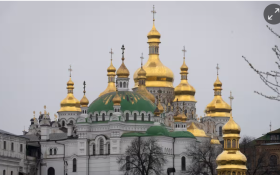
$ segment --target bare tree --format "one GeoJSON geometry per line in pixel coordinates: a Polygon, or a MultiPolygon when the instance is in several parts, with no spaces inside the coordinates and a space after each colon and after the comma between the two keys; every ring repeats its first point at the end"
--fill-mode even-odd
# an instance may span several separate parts
{"type": "MultiPolygon", "coordinates": [[[[252,69],[259,75],[261,80],[276,94],[272,96],[266,95],[261,92],[257,91],[253,91],[256,93],[264,97],[269,99],[274,100],[280,101],[280,92],[278,88],[280,87],[280,86],[278,83],[278,79],[280,76],[280,51],[277,45],[275,45],[272,49],[275,54],[276,54],[277,60],[275,63],[278,69],[276,70],[271,70],[270,72],[266,71],[261,71],[254,67],[245,56],[242,56],[252,69]]],[[[268,25],[267,27],[276,37],[280,38],[279,34],[278,34],[272,30],[268,25]]]]}
{"type": "Polygon", "coordinates": [[[189,146],[191,147],[187,147],[186,155],[192,158],[192,164],[187,167],[186,174],[193,175],[206,175],[208,174],[215,175],[217,166],[216,161],[217,156],[222,152],[222,145],[213,145],[208,141],[204,141],[206,142],[198,143],[194,143],[189,146]]]}
{"type": "Polygon", "coordinates": [[[163,166],[166,164],[167,160],[163,152],[162,148],[158,145],[157,140],[156,140],[152,138],[145,138],[137,137],[139,138],[135,138],[127,148],[124,154],[118,157],[117,160],[118,164],[120,164],[120,170],[125,172],[125,174],[142,175],[150,175],[154,174],[157,175],[161,175],[163,170],[163,166]]]}

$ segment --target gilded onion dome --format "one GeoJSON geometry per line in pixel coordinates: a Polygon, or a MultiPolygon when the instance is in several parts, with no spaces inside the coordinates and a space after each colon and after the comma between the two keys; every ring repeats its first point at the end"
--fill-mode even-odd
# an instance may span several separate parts
{"type": "Polygon", "coordinates": [[[174,89],[175,95],[174,102],[177,98],[178,100],[179,101],[191,101],[196,102],[194,95],[195,95],[195,88],[188,83],[187,76],[188,72],[188,68],[185,62],[185,58],[184,56],[183,63],[183,64],[180,69],[181,69],[181,73],[180,71],[181,77],[181,81],[179,85],[174,89]]]}
{"type": "Polygon", "coordinates": [[[180,115],[179,111],[178,100],[177,98],[177,107],[176,114],[173,116],[174,122],[182,122],[182,115],[180,115]]]}
{"type": "MultiPolygon", "coordinates": [[[[173,88],[173,84],[174,78],[173,72],[167,67],[163,65],[159,58],[159,49],[160,39],[161,35],[160,34],[157,30],[153,21],[153,26],[151,31],[147,35],[149,47],[149,58],[145,65],[144,64],[143,68],[146,72],[146,77],[147,75],[146,82],[146,86],[149,87],[169,87],[173,88]]],[[[140,68],[135,71],[133,78],[135,83],[135,84],[134,88],[138,88],[138,72],[139,72],[141,68],[140,68]]]]}
{"type": "MultiPolygon", "coordinates": [[[[107,68],[108,84],[107,88],[101,93],[100,93],[99,97],[103,95],[111,92],[115,92],[116,90],[115,80],[115,76],[116,68],[113,66],[112,61],[112,56],[111,59],[111,63],[109,67],[107,68]]],[[[111,52],[111,56],[113,52],[112,53],[112,48],[110,54],[111,52]]]]}
{"type": "Polygon", "coordinates": [[[164,112],[164,109],[162,105],[161,106],[160,98],[159,98],[157,106],[154,112],[155,117],[156,116],[160,116],[159,115],[164,112]]]}
{"type": "Polygon", "coordinates": [[[86,86],[85,80],[83,84],[84,84],[84,92],[83,90],[84,95],[82,99],[81,98],[80,103],[81,107],[88,107],[89,101],[85,95],[86,91],[85,90],[85,84],[86,86]]]}
{"type": "Polygon", "coordinates": [[[242,174],[246,174],[247,169],[246,166],[247,159],[246,159],[245,155],[240,152],[239,147],[240,132],[241,130],[239,126],[233,119],[231,115],[229,120],[223,127],[222,132],[223,130],[224,146],[224,151],[217,157],[216,161],[218,165],[217,169],[218,175],[229,174],[237,174],[235,175],[242,174]]]}
{"type": "Polygon", "coordinates": [[[149,92],[146,88],[146,73],[141,64],[141,68],[139,72],[138,73],[138,81],[139,79],[138,87],[136,91],[137,93],[142,95],[149,99],[150,100],[154,103],[155,103],[155,99],[154,95],[149,92]]]}
{"type": "Polygon", "coordinates": [[[122,54],[122,63],[118,70],[117,71],[117,76],[120,78],[128,78],[130,74],[128,69],[126,67],[124,63],[125,57],[124,59],[124,54],[122,54]]]}
{"type": "Polygon", "coordinates": [[[216,138],[212,138],[210,142],[210,144],[215,145],[220,145],[221,144],[219,140],[216,138]]]}
{"type": "Polygon", "coordinates": [[[120,106],[121,104],[121,99],[119,95],[118,94],[118,90],[116,90],[116,94],[112,100],[113,101],[113,105],[116,106],[120,106]]]}
{"type": "Polygon", "coordinates": [[[187,131],[191,132],[195,137],[207,137],[204,131],[204,130],[198,128],[194,123],[193,121],[187,129],[187,131]]]}
{"type": "Polygon", "coordinates": [[[231,108],[229,104],[226,103],[223,99],[221,94],[222,88],[222,83],[219,79],[218,75],[217,74],[217,78],[215,82],[214,83],[214,98],[207,106],[205,111],[207,116],[216,117],[230,117],[231,108]]]}
{"type": "Polygon", "coordinates": [[[67,97],[63,100],[62,100],[60,105],[61,107],[59,111],[57,112],[72,111],[81,112],[80,103],[80,101],[74,97],[73,92],[74,87],[74,83],[71,78],[71,75],[70,78],[68,82],[67,83],[67,88],[68,92],[67,97]]]}

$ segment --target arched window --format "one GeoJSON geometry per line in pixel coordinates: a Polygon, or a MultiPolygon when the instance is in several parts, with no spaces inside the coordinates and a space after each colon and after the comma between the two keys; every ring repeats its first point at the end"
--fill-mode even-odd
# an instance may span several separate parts
{"type": "Polygon", "coordinates": [[[124,88],[126,88],[126,82],[124,82],[123,85],[124,88]]]}
{"type": "Polygon", "coordinates": [[[134,118],[135,122],[137,119],[137,115],[138,114],[134,113],[134,118]]]}
{"type": "Polygon", "coordinates": [[[102,121],[105,121],[105,114],[103,112],[102,117],[102,121]]]}
{"type": "Polygon", "coordinates": [[[151,117],[149,113],[148,116],[148,121],[151,121],[151,117]]]}
{"type": "Polygon", "coordinates": [[[12,141],[11,146],[11,150],[14,151],[14,143],[12,141]]]}
{"type": "Polygon", "coordinates": [[[100,151],[99,149],[100,155],[102,155],[104,154],[104,140],[102,139],[100,139],[100,146],[99,144],[100,148],[100,151]]]}
{"type": "Polygon", "coordinates": [[[13,171],[11,171],[11,175],[13,175],[13,171]]]}
{"type": "Polygon", "coordinates": [[[187,110],[183,111],[185,112],[185,115],[187,115],[187,110]]]}
{"type": "Polygon", "coordinates": [[[52,149],[50,149],[50,155],[52,155],[52,149]]]}
{"type": "Polygon", "coordinates": [[[110,143],[108,143],[108,154],[110,154],[110,143]]]}
{"type": "Polygon", "coordinates": [[[94,143],[93,145],[93,155],[97,154],[96,153],[96,148],[94,143]]]}
{"type": "Polygon", "coordinates": [[[126,121],[130,120],[129,119],[129,113],[126,113],[126,121]]]}
{"type": "Polygon", "coordinates": [[[58,154],[57,153],[57,150],[55,148],[54,150],[54,155],[58,154]]]}
{"type": "MultiPolygon", "coordinates": [[[[5,150],[6,148],[6,141],[4,141],[3,146],[5,150]]],[[[4,171],[5,171],[5,170],[4,169],[4,171]]]]}
{"type": "Polygon", "coordinates": [[[111,117],[113,113],[110,113],[110,117],[111,117]]]}
{"type": "Polygon", "coordinates": [[[270,156],[270,166],[276,166],[277,164],[277,157],[275,155],[271,155],[273,156],[270,156]]]}
{"type": "Polygon", "coordinates": [[[73,160],[73,172],[77,172],[77,161],[75,157],[73,160]]]}
{"type": "Polygon", "coordinates": [[[48,168],[48,175],[55,175],[55,169],[53,167],[49,167],[51,168],[48,168]]]}
{"type": "Polygon", "coordinates": [[[96,114],[96,121],[98,121],[98,114],[96,114]]]}
{"type": "Polygon", "coordinates": [[[236,175],[236,172],[233,172],[232,175],[236,175]]]}
{"type": "Polygon", "coordinates": [[[219,136],[222,136],[222,126],[219,126],[219,136]]]}
{"type": "Polygon", "coordinates": [[[127,171],[130,170],[130,156],[126,156],[126,169],[127,171]]]}
{"type": "Polygon", "coordinates": [[[231,148],[231,141],[229,140],[227,140],[227,148],[231,148]]]}
{"type": "Polygon", "coordinates": [[[71,121],[68,123],[73,124],[73,120],[69,120],[71,121]]]}
{"type": "Polygon", "coordinates": [[[144,114],[142,112],[141,120],[144,121],[144,114]]]}
{"type": "Polygon", "coordinates": [[[65,121],[62,121],[62,125],[64,128],[65,124],[65,121]]]}
{"type": "Polygon", "coordinates": [[[122,82],[120,82],[120,88],[122,88],[122,82]]]}
{"type": "Polygon", "coordinates": [[[184,155],[181,159],[181,170],[184,171],[186,170],[186,161],[184,155]]]}
{"type": "Polygon", "coordinates": [[[3,171],[3,175],[6,175],[6,171],[4,169],[3,171]]]}
{"type": "Polygon", "coordinates": [[[232,148],[236,148],[236,140],[234,138],[232,141],[232,148]]]}

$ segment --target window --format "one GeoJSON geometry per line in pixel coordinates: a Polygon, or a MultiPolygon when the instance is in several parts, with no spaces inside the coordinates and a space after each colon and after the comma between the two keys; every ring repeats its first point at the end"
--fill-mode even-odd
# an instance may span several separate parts
{"type": "Polygon", "coordinates": [[[187,115],[187,110],[183,111],[185,112],[185,115],[187,115]]]}
{"type": "Polygon", "coordinates": [[[129,119],[129,113],[126,113],[126,121],[130,120],[129,119]]]}
{"type": "Polygon", "coordinates": [[[148,121],[151,121],[151,117],[149,113],[148,116],[148,121]]]}
{"type": "Polygon", "coordinates": [[[6,141],[3,142],[4,146],[3,144],[4,149],[6,149],[6,141]]]}
{"type": "Polygon", "coordinates": [[[64,128],[65,124],[65,121],[62,121],[62,125],[64,128]]]}
{"type": "Polygon", "coordinates": [[[222,126],[220,126],[219,129],[219,136],[222,136],[222,126]]]}
{"type": "Polygon", "coordinates": [[[6,171],[4,169],[3,171],[3,175],[6,175],[6,171]]]}
{"type": "Polygon", "coordinates": [[[96,153],[96,148],[94,143],[93,145],[93,155],[97,154],[96,153]]]}
{"type": "Polygon", "coordinates": [[[101,156],[102,155],[104,154],[104,140],[102,139],[100,139],[100,146],[99,144],[100,148],[100,152],[99,150],[101,156]]]}
{"type": "Polygon", "coordinates": [[[123,85],[124,88],[126,88],[126,82],[124,82],[123,85]]]}
{"type": "Polygon", "coordinates": [[[184,171],[186,170],[186,161],[184,155],[181,159],[181,170],[184,171]]]}
{"type": "Polygon", "coordinates": [[[14,143],[12,141],[11,146],[11,150],[14,151],[14,143]]]}
{"type": "Polygon", "coordinates": [[[23,152],[23,146],[24,145],[20,144],[20,152],[23,152]]]}
{"type": "Polygon", "coordinates": [[[276,166],[277,164],[277,157],[275,155],[271,155],[273,156],[270,156],[270,166],[276,166]]]}
{"type": "Polygon", "coordinates": [[[11,171],[11,175],[13,175],[13,171],[11,171]]]}
{"type": "Polygon", "coordinates": [[[55,171],[53,167],[50,167],[48,170],[48,175],[55,175],[55,171]]]}
{"type": "Polygon", "coordinates": [[[234,140],[236,139],[232,140],[232,148],[236,148],[236,140],[234,140]]]}
{"type": "Polygon", "coordinates": [[[96,121],[98,121],[98,114],[96,114],[96,121]]]}
{"type": "Polygon", "coordinates": [[[58,154],[57,153],[57,149],[54,149],[54,155],[58,154]]]}
{"type": "Polygon", "coordinates": [[[126,169],[127,171],[130,170],[130,156],[126,156],[126,169]]]}
{"type": "Polygon", "coordinates": [[[110,154],[110,142],[108,145],[108,154],[110,154]]]}
{"type": "Polygon", "coordinates": [[[52,155],[52,149],[50,149],[50,155],[52,155]]]}
{"type": "Polygon", "coordinates": [[[144,114],[142,112],[142,115],[141,120],[144,121],[144,114]]]}
{"type": "Polygon", "coordinates": [[[105,121],[105,114],[103,112],[102,117],[102,121],[105,121]]]}
{"type": "Polygon", "coordinates": [[[113,113],[110,113],[110,117],[111,117],[113,113]]]}
{"type": "Polygon", "coordinates": [[[135,122],[137,119],[137,115],[138,114],[134,113],[134,118],[135,122]]]}
{"type": "Polygon", "coordinates": [[[122,82],[120,82],[120,88],[122,88],[122,82]]]}
{"type": "Polygon", "coordinates": [[[77,172],[77,161],[75,157],[73,160],[73,172],[77,172]]]}
{"type": "Polygon", "coordinates": [[[231,148],[231,141],[229,140],[227,140],[227,148],[231,148]]]}

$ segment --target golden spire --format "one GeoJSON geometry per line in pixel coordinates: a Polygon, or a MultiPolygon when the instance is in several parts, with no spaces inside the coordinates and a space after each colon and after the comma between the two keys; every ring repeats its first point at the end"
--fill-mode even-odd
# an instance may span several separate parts
{"type": "Polygon", "coordinates": [[[230,105],[227,104],[222,98],[221,92],[222,90],[222,83],[219,79],[219,75],[218,70],[220,69],[218,65],[218,63],[216,68],[217,70],[217,78],[215,82],[214,83],[214,98],[211,103],[208,104],[206,108],[206,112],[207,116],[216,117],[230,117],[231,109],[230,105]]]}
{"type": "MultiPolygon", "coordinates": [[[[154,5],[152,10],[153,16],[153,25],[151,30],[147,35],[149,47],[149,58],[145,65],[144,63],[143,69],[146,71],[147,76],[146,83],[147,88],[148,87],[166,87],[173,88],[173,84],[174,78],[173,72],[167,67],[163,65],[159,58],[159,44],[161,43],[160,39],[161,35],[160,34],[157,30],[155,26],[155,21],[154,14],[156,13],[155,10],[154,5]]],[[[135,72],[133,77],[135,85],[134,88],[138,88],[138,72],[139,72],[141,68],[138,68],[135,72]]]]}
{"type": "Polygon", "coordinates": [[[36,119],[35,116],[35,111],[33,111],[34,116],[33,119],[35,120],[36,119]]]}
{"type": "Polygon", "coordinates": [[[44,114],[46,115],[47,114],[46,109],[46,105],[44,105],[44,114]]]}
{"type": "Polygon", "coordinates": [[[80,103],[80,101],[75,98],[73,94],[74,84],[74,83],[71,78],[71,73],[72,69],[70,64],[70,68],[68,69],[70,72],[70,77],[68,82],[67,83],[67,97],[63,100],[61,101],[60,105],[61,107],[59,111],[57,112],[62,112],[66,111],[69,112],[67,111],[71,112],[69,111],[81,112],[80,103]]]}
{"type": "Polygon", "coordinates": [[[84,87],[84,92],[83,90],[84,95],[82,99],[81,98],[80,102],[81,107],[88,107],[89,101],[85,95],[86,91],[85,90],[86,84],[85,80],[83,84],[84,85],[83,89],[84,87]]]}
{"type": "Polygon", "coordinates": [[[204,131],[204,130],[198,128],[194,123],[193,121],[191,124],[187,129],[187,131],[191,132],[195,137],[207,137],[204,131]]]}
{"type": "Polygon", "coordinates": [[[111,92],[115,92],[116,90],[115,79],[116,73],[115,75],[116,69],[113,65],[112,62],[112,55],[114,54],[112,50],[112,47],[110,52],[109,52],[111,56],[111,63],[109,67],[107,68],[108,84],[107,88],[101,93],[100,93],[99,97],[103,95],[111,92]]]}
{"type": "Polygon", "coordinates": [[[183,59],[183,63],[180,69],[181,69],[181,73],[180,71],[181,77],[181,81],[179,85],[174,89],[175,95],[174,102],[176,99],[180,99],[177,101],[191,101],[196,102],[194,95],[195,95],[195,88],[188,83],[187,76],[188,72],[188,68],[185,62],[185,54],[186,50],[185,49],[185,45],[182,50],[184,55],[183,59]]]}
{"type": "Polygon", "coordinates": [[[120,106],[121,104],[121,99],[119,95],[118,94],[118,90],[116,87],[116,94],[113,99],[112,102],[113,100],[113,105],[116,106],[120,106]]]}
{"type": "Polygon", "coordinates": [[[142,60],[144,59],[143,54],[143,52],[140,58],[141,58],[141,68],[139,72],[138,73],[138,81],[139,79],[138,87],[136,91],[137,93],[142,95],[149,99],[150,100],[154,103],[155,103],[155,99],[154,95],[149,92],[146,88],[145,81],[146,83],[146,71],[143,69],[142,64],[142,60]]]}
{"type": "Polygon", "coordinates": [[[218,156],[216,160],[218,165],[217,170],[218,174],[228,173],[231,174],[246,174],[247,169],[246,166],[247,159],[246,158],[239,150],[239,146],[240,132],[241,130],[239,126],[233,119],[231,115],[229,120],[223,127],[222,132],[223,130],[224,146],[224,151],[218,156]]]}
{"type": "Polygon", "coordinates": [[[128,78],[130,74],[128,69],[126,67],[124,63],[125,58],[124,57],[124,52],[125,48],[123,44],[121,50],[122,48],[122,63],[118,70],[117,71],[117,76],[120,78],[128,78]]]}
{"type": "MultiPolygon", "coordinates": [[[[230,90],[230,96],[229,97],[230,101],[230,105],[231,109],[232,109],[232,100],[235,98],[232,96],[232,92],[230,90]]],[[[232,114],[232,110],[231,111],[231,116],[232,114]]]]}

